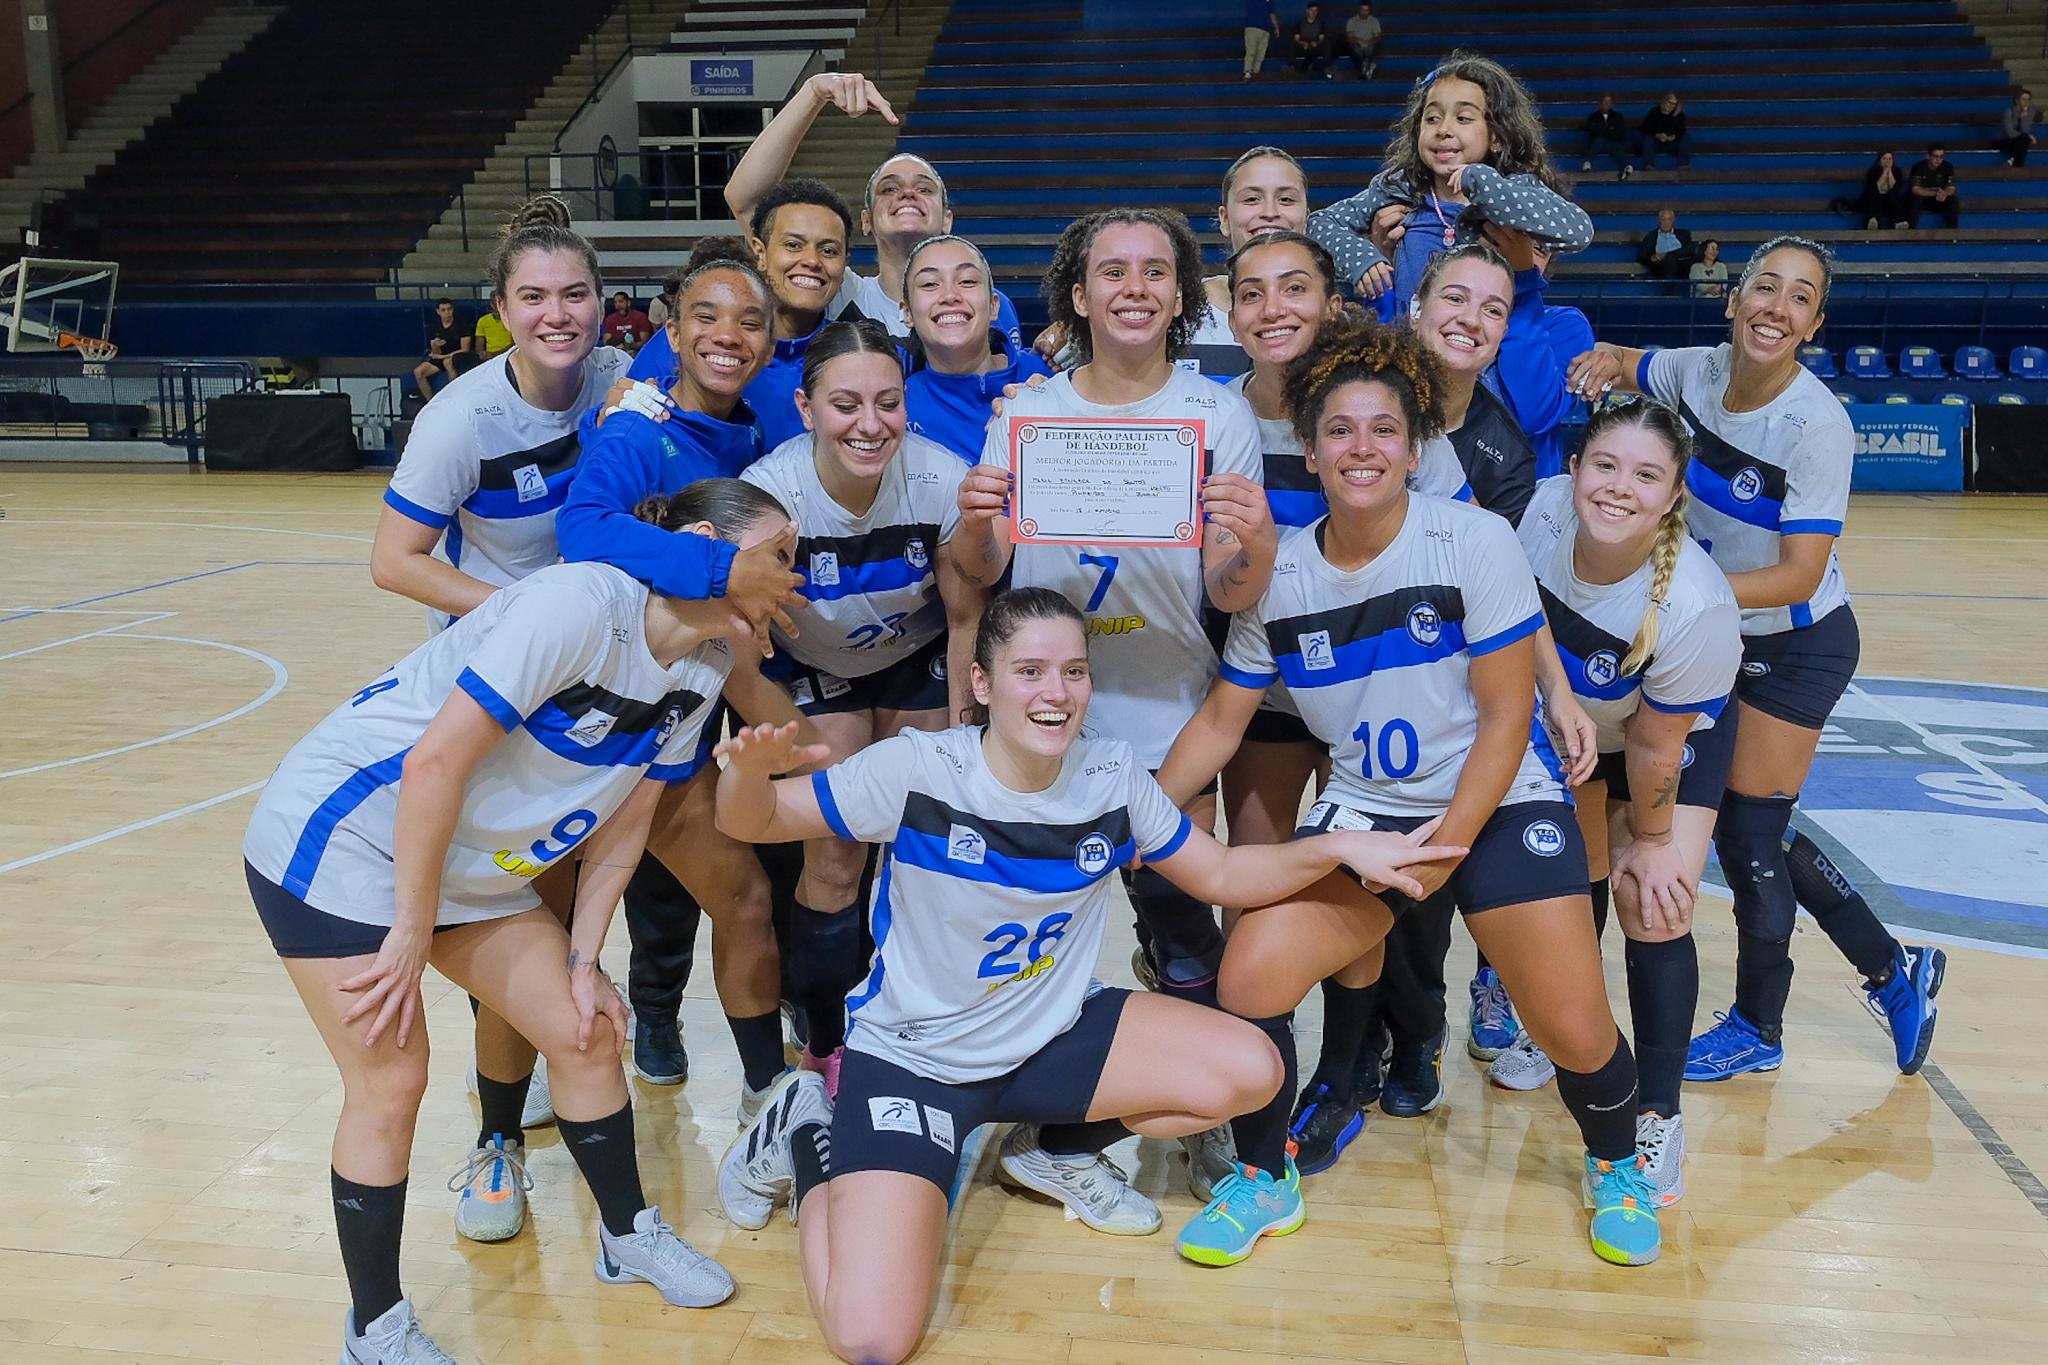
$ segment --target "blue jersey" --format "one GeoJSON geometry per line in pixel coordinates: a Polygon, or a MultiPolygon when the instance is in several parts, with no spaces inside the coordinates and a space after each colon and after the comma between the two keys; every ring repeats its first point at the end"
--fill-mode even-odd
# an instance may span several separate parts
{"type": "Polygon", "coordinates": [[[1049,376],[1053,371],[1033,352],[1023,349],[998,332],[991,331],[992,344],[1000,340],[1004,364],[995,370],[976,374],[954,375],[923,368],[910,375],[905,384],[910,431],[938,443],[971,465],[978,462],[986,440],[992,407],[1007,385],[1024,383],[1035,376],[1049,376]]]}
{"type": "Polygon", "coordinates": [[[744,398],[754,414],[764,449],[772,449],[806,431],[794,402],[794,394],[801,386],[804,357],[811,343],[835,319],[825,318],[814,331],[802,337],[774,340],[771,360],[744,389],[744,398]]]}
{"type": "Polygon", "coordinates": [[[668,327],[664,326],[657,329],[649,340],[634,356],[626,375],[631,379],[652,382],[663,388],[672,387],[678,368],[677,356],[669,337],[668,327]]]}

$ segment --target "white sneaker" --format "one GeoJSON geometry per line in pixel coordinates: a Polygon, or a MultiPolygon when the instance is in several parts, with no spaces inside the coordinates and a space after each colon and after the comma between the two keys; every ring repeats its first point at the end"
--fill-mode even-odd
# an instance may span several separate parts
{"type": "Polygon", "coordinates": [[[515,1140],[508,1144],[501,1134],[491,1146],[472,1151],[464,1168],[456,1172],[447,1183],[448,1190],[459,1192],[454,1218],[456,1232],[468,1240],[487,1243],[503,1241],[516,1236],[523,1226],[527,1206],[526,1193],[533,1183],[524,1166],[524,1147],[515,1140]]]}
{"type": "Polygon", "coordinates": [[[1092,1229],[1113,1235],[1140,1236],[1158,1232],[1164,1219],[1155,1203],[1129,1185],[1127,1175],[1104,1155],[1056,1156],[1042,1149],[1040,1124],[1021,1124],[1012,1129],[1001,1145],[998,1173],[1006,1183],[1028,1189],[1058,1201],[1092,1229]]]}
{"type": "MultiPolygon", "coordinates": [[[[522,1128],[542,1127],[554,1123],[556,1118],[548,1082],[545,1056],[537,1056],[521,1118],[522,1128]]],[[[479,1095],[478,1070],[474,1062],[467,1073],[466,1082],[469,1094],[473,1097],[479,1095]]]]}
{"type": "Polygon", "coordinates": [[[1685,1139],[1682,1115],[1664,1118],[1654,1113],[1642,1113],[1637,1120],[1637,1145],[1646,1162],[1644,1173],[1654,1189],[1657,1208],[1667,1208],[1679,1201],[1684,1195],[1683,1163],[1685,1154],[1685,1139]]]}
{"type": "Polygon", "coordinates": [[[1547,1054],[1525,1033],[1513,1046],[1498,1055],[1488,1067],[1487,1077],[1495,1086],[1514,1091],[1531,1091],[1540,1088],[1555,1078],[1555,1068],[1547,1054]]]}
{"type": "Polygon", "coordinates": [[[704,1308],[723,1302],[735,1292],[734,1280],[720,1264],[699,1252],[663,1221],[656,1206],[636,1213],[633,1233],[615,1238],[600,1222],[600,1246],[594,1267],[597,1279],[613,1284],[641,1281],[653,1285],[667,1302],[677,1307],[704,1308]]]}
{"type": "Polygon", "coordinates": [[[1134,977],[1141,987],[1149,992],[1158,993],[1161,989],[1157,973],[1145,948],[1141,944],[1133,949],[1131,960],[1131,967],[1134,977]]]}
{"type": "Polygon", "coordinates": [[[783,1078],[790,1074],[790,1068],[786,1069],[758,1091],[749,1088],[743,1079],[737,1110],[737,1128],[744,1130],[756,1121],[783,1078]]]}
{"type": "Polygon", "coordinates": [[[340,1365],[457,1365],[453,1359],[438,1348],[422,1329],[408,1299],[401,1298],[394,1306],[372,1322],[357,1336],[353,1309],[345,1315],[344,1339],[340,1365]]]}
{"type": "Polygon", "coordinates": [[[776,1205],[789,1197],[795,1179],[788,1135],[799,1124],[813,1122],[830,1125],[832,1111],[822,1078],[813,1072],[791,1071],[781,1077],[771,1091],[757,1119],[735,1139],[720,1161],[718,1183],[720,1203],[728,1219],[737,1226],[755,1231],[766,1225],[776,1205]]]}
{"type": "Polygon", "coordinates": [[[1237,1154],[1232,1130],[1227,1123],[1205,1131],[1178,1139],[1187,1159],[1187,1182],[1190,1193],[1205,1205],[1213,1198],[1216,1186],[1235,1170],[1237,1154]]]}

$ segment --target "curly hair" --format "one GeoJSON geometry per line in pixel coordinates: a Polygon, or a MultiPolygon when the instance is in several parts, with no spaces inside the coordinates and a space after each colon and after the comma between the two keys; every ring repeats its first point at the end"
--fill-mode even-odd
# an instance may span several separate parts
{"type": "Polygon", "coordinates": [[[842,223],[844,241],[851,241],[855,229],[852,212],[839,192],[821,180],[803,177],[790,177],[780,181],[766,192],[754,207],[750,220],[752,234],[757,240],[768,241],[775,212],[783,207],[793,205],[810,205],[823,208],[835,214],[842,223]]]}
{"type": "Polygon", "coordinates": [[[1297,437],[1312,451],[1325,405],[1336,390],[1349,383],[1381,383],[1393,392],[1402,409],[1413,449],[1445,432],[1441,365],[1419,338],[1405,329],[1388,327],[1373,321],[1354,322],[1341,320],[1326,326],[1319,334],[1315,348],[1291,364],[1283,383],[1282,404],[1297,437]]]}
{"type": "Polygon", "coordinates": [[[1609,406],[1593,414],[1585,429],[1582,453],[1609,430],[1634,427],[1648,432],[1665,446],[1673,465],[1674,501],[1660,519],[1650,553],[1653,571],[1647,607],[1621,669],[1630,676],[1645,667],[1657,648],[1662,612],[1687,535],[1688,468],[1693,452],[1693,438],[1683,418],[1670,407],[1646,396],[1609,406]]]}
{"type": "Polygon", "coordinates": [[[1516,76],[1498,62],[1463,48],[1452,52],[1413,85],[1405,109],[1392,126],[1393,135],[1383,164],[1396,172],[1410,187],[1423,191],[1434,184],[1434,172],[1425,164],[1419,149],[1419,135],[1430,92],[1441,79],[1457,78],[1479,86],[1486,98],[1486,122],[1490,145],[1484,161],[1505,175],[1528,174],[1559,195],[1569,194],[1569,182],[1552,166],[1548,154],[1540,111],[1531,93],[1516,76]]]}
{"type": "Polygon", "coordinates": [[[1180,303],[1179,314],[1168,321],[1165,353],[1176,358],[1186,350],[1208,306],[1203,284],[1199,244],[1184,215],[1172,209],[1116,208],[1087,215],[1072,222],[1061,236],[1040,288],[1052,322],[1059,325],[1082,365],[1093,359],[1093,339],[1087,322],[1074,307],[1074,286],[1085,284],[1092,243],[1103,230],[1114,225],[1143,225],[1157,228],[1167,237],[1173,258],[1180,303]]]}

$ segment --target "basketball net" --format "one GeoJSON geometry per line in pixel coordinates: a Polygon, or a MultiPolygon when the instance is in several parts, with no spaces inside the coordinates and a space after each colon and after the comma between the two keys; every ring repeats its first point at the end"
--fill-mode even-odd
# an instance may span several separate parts
{"type": "Polygon", "coordinates": [[[56,339],[59,349],[72,349],[78,351],[86,362],[102,363],[115,357],[118,352],[118,346],[110,341],[60,331],[56,339]]]}

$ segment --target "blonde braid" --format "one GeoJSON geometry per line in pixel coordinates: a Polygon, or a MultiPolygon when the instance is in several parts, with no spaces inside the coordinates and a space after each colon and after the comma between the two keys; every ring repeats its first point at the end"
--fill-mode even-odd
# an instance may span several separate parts
{"type": "Polygon", "coordinates": [[[1661,610],[1666,600],[1687,536],[1686,510],[1690,493],[1681,481],[1674,502],[1660,520],[1651,553],[1653,572],[1648,605],[1622,669],[1624,675],[1636,674],[1648,663],[1656,648],[1661,626],[1661,610]]]}

